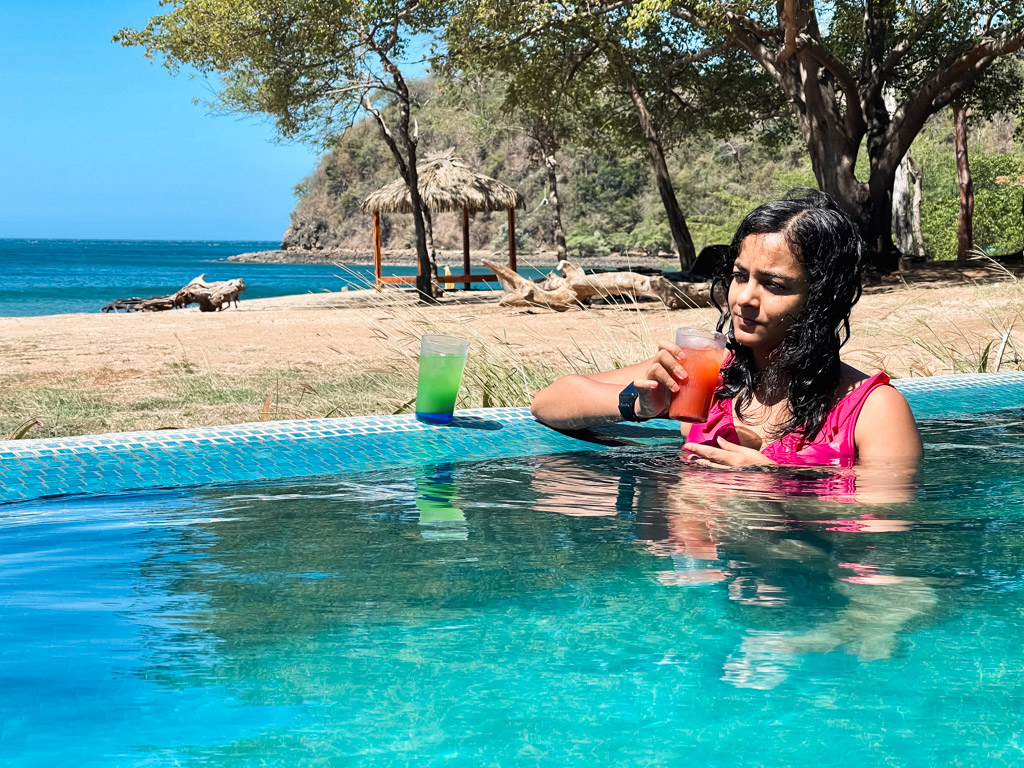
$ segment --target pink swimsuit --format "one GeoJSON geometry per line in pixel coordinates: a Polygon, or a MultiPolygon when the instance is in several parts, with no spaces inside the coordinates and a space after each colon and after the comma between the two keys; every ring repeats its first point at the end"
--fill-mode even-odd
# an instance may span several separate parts
{"type": "MultiPolygon", "coordinates": [[[[822,428],[813,440],[805,441],[796,433],[791,433],[763,448],[761,454],[781,464],[851,467],[856,459],[855,430],[857,419],[868,396],[878,387],[888,385],[890,380],[886,374],[880,372],[862,382],[841,400],[828,414],[822,428]]],[[[739,443],[732,417],[732,399],[721,399],[716,397],[712,404],[707,422],[692,425],[688,434],[687,442],[717,446],[716,439],[720,436],[731,442],[739,443]]]]}

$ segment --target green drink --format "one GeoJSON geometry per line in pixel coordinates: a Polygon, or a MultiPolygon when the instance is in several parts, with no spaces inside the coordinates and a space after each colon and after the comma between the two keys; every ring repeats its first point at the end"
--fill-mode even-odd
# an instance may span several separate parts
{"type": "Polygon", "coordinates": [[[456,337],[432,335],[424,335],[421,340],[421,346],[416,403],[416,418],[427,423],[448,424],[452,421],[453,412],[462,377],[469,343],[456,337]]]}

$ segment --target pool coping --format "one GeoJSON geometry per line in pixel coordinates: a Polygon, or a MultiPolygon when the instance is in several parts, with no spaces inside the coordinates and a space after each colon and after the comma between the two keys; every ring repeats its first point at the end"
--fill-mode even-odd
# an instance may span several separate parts
{"type": "MultiPolygon", "coordinates": [[[[0,504],[53,496],[112,493],[137,490],[300,478],[441,462],[594,450],[616,445],[655,445],[681,441],[678,422],[658,419],[639,424],[616,424],[572,434],[555,431],[536,422],[526,407],[460,410],[450,426],[427,425],[408,415],[334,418],[252,423],[191,429],[102,434],[87,436],[0,441],[0,504]]],[[[893,384],[906,396],[919,421],[1024,407],[1024,371],[893,380],[893,384]]]]}

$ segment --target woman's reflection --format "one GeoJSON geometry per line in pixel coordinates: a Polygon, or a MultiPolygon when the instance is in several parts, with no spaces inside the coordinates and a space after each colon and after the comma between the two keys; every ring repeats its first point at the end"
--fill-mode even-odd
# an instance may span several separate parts
{"type": "MultiPolygon", "coordinates": [[[[535,466],[531,483],[536,496],[535,510],[577,516],[617,516],[631,522],[638,543],[667,566],[654,572],[656,580],[667,587],[715,585],[748,628],[723,669],[723,679],[735,684],[769,688],[783,678],[795,655],[843,650],[864,659],[888,658],[896,651],[898,634],[915,620],[931,612],[936,602],[935,590],[922,579],[900,574],[902,547],[892,538],[910,530],[898,502],[907,497],[906,476],[880,470],[867,476],[873,498],[881,503],[886,487],[896,491],[891,499],[866,511],[848,503],[862,477],[824,471],[719,472],[681,465],[677,458],[627,454],[618,461],[573,455],[546,458],[535,466]],[[771,670],[767,677],[752,670],[771,670]]],[[[707,601],[721,600],[708,592],[707,601]]]]}

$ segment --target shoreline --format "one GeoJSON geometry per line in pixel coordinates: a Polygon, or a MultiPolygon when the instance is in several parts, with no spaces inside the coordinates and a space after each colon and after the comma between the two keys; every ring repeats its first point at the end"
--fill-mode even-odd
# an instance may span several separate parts
{"type": "MultiPolygon", "coordinates": [[[[278,249],[276,250],[250,252],[229,256],[224,261],[239,263],[288,264],[343,264],[355,266],[373,266],[373,255],[364,250],[340,249],[307,250],[303,249],[278,249]]],[[[679,271],[678,259],[672,254],[650,256],[643,254],[615,254],[601,257],[569,258],[584,268],[628,268],[663,269],[667,271],[679,271]]],[[[409,249],[389,249],[382,251],[382,264],[386,266],[413,268],[417,266],[415,250],[409,249]]],[[[519,252],[517,260],[520,264],[532,266],[543,265],[537,268],[552,268],[558,263],[557,252],[553,250],[539,250],[527,253],[519,252]]],[[[470,250],[470,262],[478,267],[483,259],[507,263],[508,251],[470,250]]],[[[461,266],[464,253],[460,250],[437,249],[438,266],[461,266]]]]}
{"type": "MultiPolygon", "coordinates": [[[[200,313],[197,306],[159,312],[105,313],[99,310],[25,315],[8,315],[0,313],[0,321],[11,321],[71,317],[86,318],[110,315],[178,316],[185,314],[223,315],[227,312],[260,312],[414,305],[416,301],[414,292],[393,287],[388,289],[389,299],[383,300],[373,288],[354,288],[344,287],[339,290],[285,294],[269,297],[247,299],[241,294],[239,307],[216,313],[200,313]]],[[[1024,266],[999,265],[984,259],[966,262],[948,261],[919,265],[906,272],[892,273],[869,283],[866,279],[863,288],[863,296],[917,289],[939,290],[961,286],[1019,282],[1024,288],[1024,266]]],[[[475,305],[497,303],[503,293],[500,288],[485,289],[481,286],[468,293],[462,290],[448,291],[440,305],[475,305]]],[[[646,272],[655,271],[668,272],[662,267],[632,262],[618,265],[611,259],[602,264],[585,264],[596,272],[630,268],[646,272]]],[[[239,255],[277,254],[279,250],[239,255]]],[[[415,267],[398,263],[387,265],[415,267]]],[[[367,266],[351,262],[350,266],[367,266]]],[[[485,258],[489,252],[481,252],[485,258]]],[[[268,261],[263,263],[285,263],[268,261]]]]}

